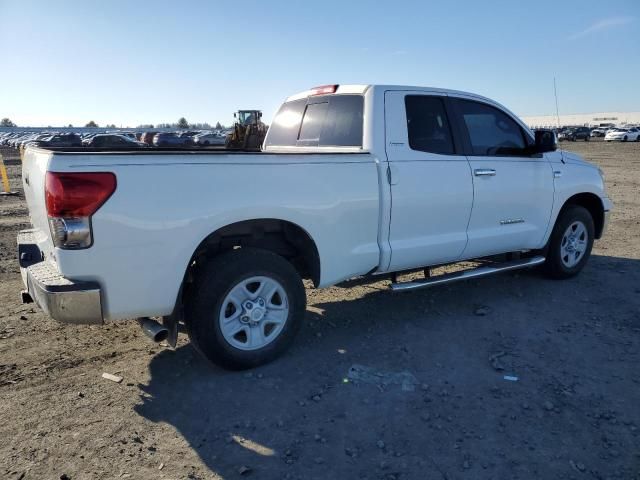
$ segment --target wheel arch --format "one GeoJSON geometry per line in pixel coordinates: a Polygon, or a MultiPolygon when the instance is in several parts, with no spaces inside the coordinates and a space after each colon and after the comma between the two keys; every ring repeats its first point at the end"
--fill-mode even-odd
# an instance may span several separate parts
{"type": "Polygon", "coordinates": [[[605,218],[603,202],[599,196],[593,193],[587,192],[584,192],[575,194],[567,199],[564,203],[558,214],[558,217],[568,206],[573,205],[580,206],[588,210],[592,217],[594,222],[595,234],[595,239],[600,239],[603,233],[605,218]]]}
{"type": "Polygon", "coordinates": [[[189,274],[192,269],[197,267],[198,262],[227,251],[245,247],[259,248],[273,252],[287,259],[296,269],[302,278],[308,278],[312,280],[315,286],[319,285],[321,272],[319,252],[315,241],[305,229],[290,221],[276,218],[259,218],[239,221],[220,227],[203,238],[194,251],[186,267],[185,280],[189,280],[189,274]]]}

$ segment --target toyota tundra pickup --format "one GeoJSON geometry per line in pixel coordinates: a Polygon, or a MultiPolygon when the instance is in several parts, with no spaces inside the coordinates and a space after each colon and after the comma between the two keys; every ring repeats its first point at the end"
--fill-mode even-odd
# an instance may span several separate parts
{"type": "Polygon", "coordinates": [[[23,301],[35,301],[48,315],[64,323],[98,323],[135,318],[152,337],[175,343],[179,327],[184,326],[194,347],[209,360],[228,368],[250,368],[274,359],[286,349],[301,326],[306,306],[304,278],[321,288],[358,276],[390,276],[392,290],[409,290],[514,269],[538,266],[553,278],[568,278],[580,272],[589,258],[594,240],[603,236],[612,204],[605,192],[602,172],[576,155],[558,150],[553,131],[531,131],[519,118],[497,102],[471,93],[423,87],[368,85],[328,85],[288,97],[275,116],[260,152],[202,151],[187,148],[131,150],[28,147],[23,160],[23,183],[33,228],[18,235],[19,260],[25,287],[23,301]],[[475,259],[477,267],[433,277],[430,267],[475,259]],[[424,279],[400,282],[398,273],[413,270],[425,271],[424,279]]]}

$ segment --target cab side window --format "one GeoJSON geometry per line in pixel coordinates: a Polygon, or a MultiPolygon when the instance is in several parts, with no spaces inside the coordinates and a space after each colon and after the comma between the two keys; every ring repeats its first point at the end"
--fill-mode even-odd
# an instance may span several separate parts
{"type": "Polygon", "coordinates": [[[471,145],[471,154],[479,156],[516,156],[525,155],[527,143],[521,127],[509,116],[500,110],[489,105],[473,101],[463,100],[456,100],[457,110],[462,120],[462,124],[466,127],[471,145]]]}
{"type": "Polygon", "coordinates": [[[438,97],[422,95],[406,95],[405,103],[409,144],[411,149],[426,152],[440,154],[454,154],[455,150],[449,122],[444,105],[443,99],[438,97]]]}

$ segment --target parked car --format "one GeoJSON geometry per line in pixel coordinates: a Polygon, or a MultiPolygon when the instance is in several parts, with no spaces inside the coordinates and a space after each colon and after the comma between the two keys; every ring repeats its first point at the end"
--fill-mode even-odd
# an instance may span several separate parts
{"type": "Polygon", "coordinates": [[[183,137],[187,137],[192,138],[202,133],[202,132],[198,130],[196,131],[183,131],[177,132],[178,136],[183,137]]]}
{"type": "MultiPolygon", "coordinates": [[[[318,87],[288,98],[275,116],[261,152],[231,152],[223,150],[176,150],[169,156],[150,148],[110,156],[90,151],[26,149],[23,165],[24,189],[33,228],[19,233],[18,257],[27,292],[22,298],[34,301],[54,319],[72,323],[93,323],[138,318],[148,336],[175,345],[179,323],[184,324],[198,351],[209,360],[229,368],[251,368],[276,358],[291,344],[305,317],[305,277],[322,289],[360,275],[375,281],[384,276],[391,278],[392,291],[406,291],[511,270],[540,266],[551,278],[570,278],[580,273],[589,258],[594,240],[603,237],[612,205],[606,193],[601,171],[572,152],[558,152],[552,131],[531,132],[521,120],[499,103],[477,95],[432,88],[347,85],[318,87]],[[431,277],[431,267],[483,258],[478,268],[431,277]],[[425,271],[425,278],[401,281],[396,274],[408,270],[425,271]]],[[[389,296],[382,301],[403,301],[389,296]]],[[[597,274],[597,264],[588,273],[597,274]]]]}
{"type": "Polygon", "coordinates": [[[96,148],[139,148],[148,147],[148,145],[142,142],[140,142],[126,135],[114,134],[97,134],[83,141],[84,146],[96,148]]]}
{"type": "Polygon", "coordinates": [[[78,134],[74,133],[59,133],[43,138],[37,142],[38,145],[44,147],[82,147],[82,139],[78,134]]]}
{"type": "Polygon", "coordinates": [[[226,137],[216,132],[208,132],[201,134],[194,137],[194,142],[198,145],[202,146],[215,145],[224,145],[226,137]]]}
{"type": "Polygon", "coordinates": [[[145,131],[141,136],[140,141],[148,145],[153,145],[153,141],[155,136],[160,132],[157,131],[145,131]]]}
{"type": "Polygon", "coordinates": [[[171,132],[171,133],[162,132],[155,135],[153,139],[153,145],[159,147],[185,147],[194,145],[193,139],[189,136],[180,136],[179,134],[171,132]]]}
{"type": "Polygon", "coordinates": [[[580,140],[589,141],[590,137],[590,129],[587,127],[574,127],[576,128],[571,128],[565,131],[558,136],[559,140],[563,140],[574,141],[580,140]]]}
{"type": "Polygon", "coordinates": [[[608,128],[598,127],[592,130],[590,134],[591,137],[604,137],[608,128]]]}
{"type": "Polygon", "coordinates": [[[616,141],[620,141],[624,142],[629,141],[640,141],[640,129],[636,127],[630,128],[618,128],[610,131],[606,134],[604,138],[606,142],[616,141]]]}

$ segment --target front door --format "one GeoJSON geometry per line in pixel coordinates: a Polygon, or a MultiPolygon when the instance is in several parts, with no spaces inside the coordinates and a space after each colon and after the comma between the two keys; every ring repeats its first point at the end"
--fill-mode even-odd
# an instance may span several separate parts
{"type": "Polygon", "coordinates": [[[526,148],[532,145],[533,139],[513,117],[494,105],[470,99],[452,98],[451,103],[464,140],[473,177],[474,201],[468,228],[468,243],[463,255],[465,259],[526,249],[540,248],[550,220],[554,194],[552,167],[543,154],[530,155],[526,148]]]}
{"type": "Polygon", "coordinates": [[[391,218],[389,236],[391,259],[387,271],[395,271],[458,260],[467,245],[467,228],[473,200],[473,186],[468,160],[461,152],[462,146],[455,138],[446,109],[447,97],[439,93],[400,91],[385,93],[386,144],[389,178],[391,185],[391,218]]]}

